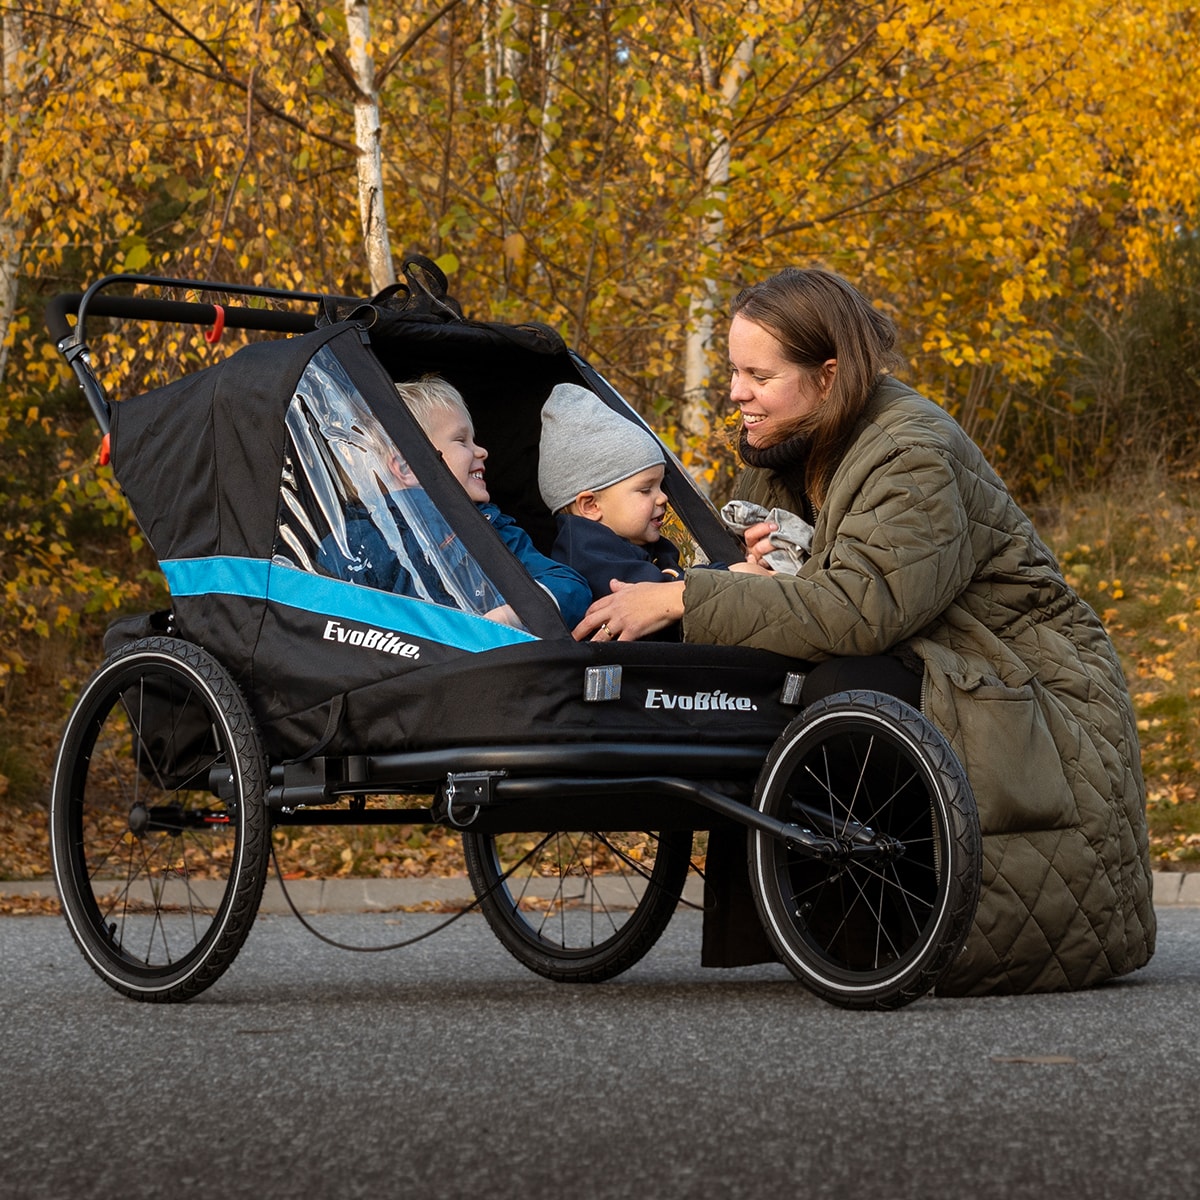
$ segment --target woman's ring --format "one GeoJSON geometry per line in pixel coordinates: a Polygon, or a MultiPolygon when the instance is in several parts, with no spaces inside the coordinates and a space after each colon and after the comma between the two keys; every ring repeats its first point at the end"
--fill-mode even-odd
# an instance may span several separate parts
{"type": "Polygon", "coordinates": [[[608,623],[602,623],[601,627],[604,631],[606,635],[611,641],[615,636],[607,624],[608,623]]]}

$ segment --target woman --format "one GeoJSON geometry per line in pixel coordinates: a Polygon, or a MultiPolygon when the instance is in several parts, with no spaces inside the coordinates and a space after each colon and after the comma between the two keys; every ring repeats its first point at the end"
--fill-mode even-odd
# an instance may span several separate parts
{"type": "Polygon", "coordinates": [[[983,894],[967,947],[938,989],[944,994],[1040,991],[1087,987],[1142,966],[1153,953],[1155,932],[1139,752],[1129,694],[1113,647],[1095,614],[1068,586],[1047,548],[970,439],[946,412],[890,376],[895,327],[844,280],[825,271],[789,269],[737,295],[729,335],[732,400],[741,410],[740,453],[748,467],[737,480],[736,497],[802,514],[815,524],[812,557],[796,576],[777,576],[760,567],[771,525],[747,530],[749,574],[691,570],[680,584],[626,585],[591,606],[575,637],[634,639],[681,618],[686,641],[760,647],[820,664],[806,679],[804,702],[845,687],[866,686],[896,694],[919,708],[950,739],[974,788],[984,836],[983,894]]]}

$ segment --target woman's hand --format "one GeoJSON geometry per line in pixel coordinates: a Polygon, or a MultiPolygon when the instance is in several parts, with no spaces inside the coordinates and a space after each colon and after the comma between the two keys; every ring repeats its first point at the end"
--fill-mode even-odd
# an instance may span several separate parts
{"type": "Polygon", "coordinates": [[[575,640],[632,641],[662,629],[682,618],[684,611],[684,582],[672,583],[645,582],[639,583],[624,583],[615,579],[611,581],[612,594],[594,601],[573,633],[575,640]]]}
{"type": "Polygon", "coordinates": [[[779,527],[776,523],[768,521],[749,526],[745,531],[744,540],[747,552],[747,562],[753,565],[761,565],[762,559],[775,548],[768,539],[771,534],[777,531],[779,527]]]}

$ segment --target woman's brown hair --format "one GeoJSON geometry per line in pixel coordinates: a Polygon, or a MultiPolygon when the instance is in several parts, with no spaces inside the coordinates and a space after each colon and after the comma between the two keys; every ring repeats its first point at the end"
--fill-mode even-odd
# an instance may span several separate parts
{"type": "Polygon", "coordinates": [[[838,365],[825,398],[814,411],[798,419],[779,441],[802,436],[807,444],[806,472],[807,490],[819,507],[853,428],[861,416],[880,376],[900,362],[894,350],[896,331],[893,322],[839,275],[817,268],[788,268],[739,292],[731,305],[731,315],[739,315],[768,330],[779,340],[785,356],[820,382],[822,366],[832,358],[838,365]]]}

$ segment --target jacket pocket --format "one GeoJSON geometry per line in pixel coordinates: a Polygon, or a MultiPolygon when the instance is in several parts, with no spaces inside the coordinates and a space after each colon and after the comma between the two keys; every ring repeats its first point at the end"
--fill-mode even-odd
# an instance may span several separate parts
{"type": "Polygon", "coordinates": [[[1078,824],[1078,808],[1065,773],[1062,757],[1053,738],[1033,684],[1012,688],[992,679],[951,675],[965,768],[978,804],[982,833],[995,834],[1066,828],[1078,824]]]}

